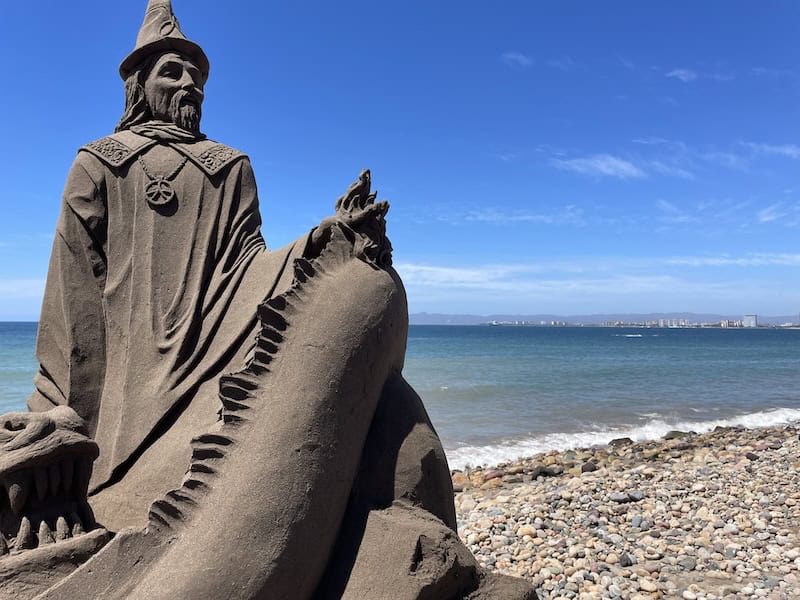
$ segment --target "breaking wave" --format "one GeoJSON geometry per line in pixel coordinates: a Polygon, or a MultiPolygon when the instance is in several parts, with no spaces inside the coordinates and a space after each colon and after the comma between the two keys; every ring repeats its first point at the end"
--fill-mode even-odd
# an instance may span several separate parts
{"type": "Polygon", "coordinates": [[[762,411],[734,416],[728,418],[704,421],[666,420],[657,418],[637,426],[602,427],[591,431],[564,433],[552,433],[529,438],[507,440],[494,444],[482,446],[472,446],[464,445],[446,449],[450,469],[460,469],[482,465],[491,465],[520,459],[542,452],[605,445],[615,438],[628,437],[635,441],[651,440],[661,438],[669,431],[676,430],[703,433],[711,431],[717,426],[728,427],[739,426],[749,428],[768,427],[800,422],[800,409],[790,408],[776,408],[762,411]]]}

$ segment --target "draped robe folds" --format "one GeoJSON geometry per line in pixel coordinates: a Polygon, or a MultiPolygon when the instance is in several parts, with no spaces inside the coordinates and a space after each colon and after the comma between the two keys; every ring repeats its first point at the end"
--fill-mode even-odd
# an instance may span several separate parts
{"type": "Polygon", "coordinates": [[[255,179],[247,156],[207,140],[191,144],[168,143],[125,132],[120,139],[137,148],[116,166],[86,148],[79,152],[68,177],[53,246],[37,340],[37,357],[41,365],[28,403],[30,410],[41,411],[63,404],[71,405],[86,421],[101,450],[92,479],[93,489],[113,480],[146,449],[161,428],[175,420],[202,385],[244,365],[257,333],[256,307],[279,285],[286,285],[291,270],[285,266],[306,247],[302,240],[277,251],[267,251],[262,236],[255,179]],[[164,207],[150,207],[144,192],[153,177],[168,176],[187,160],[170,182],[176,198],[164,207]],[[197,158],[203,148],[210,148],[226,160],[216,173],[197,158]]]}

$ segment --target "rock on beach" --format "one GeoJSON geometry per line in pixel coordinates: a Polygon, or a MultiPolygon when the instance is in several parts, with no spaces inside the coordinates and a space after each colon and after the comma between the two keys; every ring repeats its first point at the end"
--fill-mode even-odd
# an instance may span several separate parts
{"type": "Polygon", "coordinates": [[[453,472],[459,535],[484,567],[528,579],[536,586],[542,599],[598,600],[668,598],[733,600],[741,598],[800,599],[800,430],[796,425],[760,429],[724,428],[705,434],[670,432],[669,439],[637,443],[626,439],[607,446],[541,454],[514,463],[453,472]]]}

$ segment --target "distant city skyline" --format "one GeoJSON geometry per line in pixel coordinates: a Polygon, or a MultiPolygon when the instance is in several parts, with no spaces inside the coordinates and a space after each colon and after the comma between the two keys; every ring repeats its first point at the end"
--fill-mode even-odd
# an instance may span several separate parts
{"type": "MultiPolygon", "coordinates": [[[[392,202],[387,221],[397,269],[406,284],[411,312],[539,314],[637,313],[681,311],[735,315],[790,315],[800,312],[800,49],[796,41],[800,4],[783,0],[765,6],[741,0],[719,3],[677,2],[658,4],[625,0],[609,3],[509,1],[499,7],[476,1],[407,2],[395,5],[359,1],[286,3],[234,1],[229,11],[211,0],[172,0],[184,31],[203,45],[212,62],[202,130],[250,155],[258,180],[267,245],[277,248],[301,236],[333,210],[333,203],[362,168],[370,167],[380,196],[392,202]]],[[[37,320],[62,187],[77,148],[112,131],[122,111],[123,86],[116,69],[134,43],[146,1],[66,3],[42,0],[35,3],[9,3],[0,22],[0,55],[6,56],[0,122],[6,141],[0,153],[3,184],[0,194],[0,320],[37,320]]]]}
{"type": "Polygon", "coordinates": [[[789,326],[800,326],[800,314],[788,315],[738,315],[679,313],[631,313],[568,315],[546,314],[491,314],[487,315],[473,314],[411,313],[410,318],[411,324],[461,324],[465,325],[488,324],[553,325],[644,325],[654,327],[679,327],[712,326],[738,328],[789,326]]]}

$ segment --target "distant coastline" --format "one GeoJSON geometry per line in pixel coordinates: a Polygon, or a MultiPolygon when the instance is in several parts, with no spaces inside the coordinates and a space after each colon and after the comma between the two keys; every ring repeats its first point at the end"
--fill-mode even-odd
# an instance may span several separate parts
{"type": "MultiPolygon", "coordinates": [[[[547,327],[619,327],[652,328],[767,328],[800,329],[800,315],[788,316],[770,316],[752,315],[757,318],[754,326],[747,326],[744,316],[714,314],[673,313],[622,314],[605,314],[564,316],[558,315],[485,315],[429,313],[422,312],[409,314],[409,325],[508,326],[547,327]]],[[[37,325],[39,321],[31,320],[0,319],[0,323],[11,323],[37,325]]]]}
{"type": "Polygon", "coordinates": [[[431,313],[422,312],[410,314],[410,325],[494,325],[517,326],[545,326],[549,327],[568,326],[641,327],[681,328],[696,327],[710,327],[731,328],[764,327],[800,328],[800,315],[764,316],[755,314],[745,315],[732,315],[708,313],[602,313],[586,315],[572,315],[536,314],[531,315],[513,314],[491,314],[487,315],[431,313]]]}

